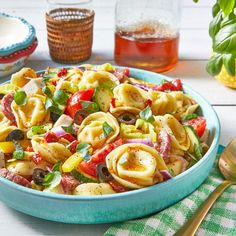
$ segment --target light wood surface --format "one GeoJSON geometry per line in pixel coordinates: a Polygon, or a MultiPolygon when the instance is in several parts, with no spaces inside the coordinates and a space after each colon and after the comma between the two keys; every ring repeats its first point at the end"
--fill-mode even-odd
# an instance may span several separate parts
{"type": "MultiPolygon", "coordinates": [[[[210,0],[201,1],[196,5],[190,0],[183,0],[183,13],[180,30],[181,34],[180,53],[180,60],[176,68],[164,74],[180,78],[187,84],[207,98],[214,107],[220,119],[222,128],[221,143],[226,145],[236,134],[236,127],[235,123],[236,111],[236,91],[225,87],[220,84],[213,78],[206,73],[205,66],[211,50],[211,43],[208,34],[208,25],[211,18],[211,7],[214,1],[210,0]]],[[[102,235],[110,225],[68,225],[45,221],[22,214],[15,211],[0,203],[0,235],[17,236],[49,235],[84,236],[102,235]]],[[[9,14],[23,17],[35,26],[39,43],[37,50],[31,57],[27,64],[27,66],[37,69],[43,69],[49,66],[62,66],[51,61],[48,52],[44,15],[47,8],[46,1],[42,0],[35,1],[29,0],[0,0],[1,11],[9,14]]],[[[94,0],[93,4],[96,14],[94,36],[93,54],[91,58],[88,62],[100,64],[106,62],[114,63],[113,58],[113,50],[114,44],[113,40],[114,16],[114,10],[115,0],[94,0]]]]}

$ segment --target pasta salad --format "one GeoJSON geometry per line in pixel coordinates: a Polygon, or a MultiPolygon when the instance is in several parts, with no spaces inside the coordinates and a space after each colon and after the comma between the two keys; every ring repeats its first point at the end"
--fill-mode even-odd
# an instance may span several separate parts
{"type": "Polygon", "coordinates": [[[99,66],[94,66],[89,64],[68,68],[48,68],[39,76],[32,68],[24,68],[12,75],[9,83],[0,85],[1,106],[0,111],[0,176],[23,186],[41,191],[73,195],[94,195],[113,194],[148,187],[168,180],[180,174],[200,160],[208,149],[208,144],[209,131],[206,127],[206,119],[198,114],[199,104],[189,95],[183,92],[181,80],[163,81],[158,85],[145,82],[131,76],[128,68],[124,69],[116,68],[107,63],[99,66]]]}

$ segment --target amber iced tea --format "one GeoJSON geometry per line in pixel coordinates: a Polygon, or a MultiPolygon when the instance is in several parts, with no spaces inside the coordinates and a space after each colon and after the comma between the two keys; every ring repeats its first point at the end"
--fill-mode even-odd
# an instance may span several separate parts
{"type": "Polygon", "coordinates": [[[115,35],[115,60],[117,64],[125,66],[136,67],[144,69],[151,70],[157,72],[161,72],[166,71],[170,69],[177,63],[178,59],[178,55],[179,35],[167,25],[162,25],[156,22],[152,23],[143,23],[135,26],[127,27],[123,29],[117,29],[115,35]]]}

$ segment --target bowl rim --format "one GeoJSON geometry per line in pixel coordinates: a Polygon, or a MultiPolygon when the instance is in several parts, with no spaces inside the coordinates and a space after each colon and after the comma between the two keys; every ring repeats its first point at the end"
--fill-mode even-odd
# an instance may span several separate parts
{"type": "Polygon", "coordinates": [[[29,46],[29,44],[31,44],[35,36],[35,30],[34,26],[29,23],[29,22],[22,18],[17,16],[12,16],[2,12],[0,12],[0,17],[12,18],[16,19],[22,23],[27,26],[28,30],[28,33],[22,41],[17,43],[12,44],[4,47],[0,47],[0,56],[7,56],[7,55],[15,52],[21,49],[23,49],[29,46]]]}
{"type": "MultiPolygon", "coordinates": [[[[183,177],[191,172],[198,171],[198,166],[199,166],[208,159],[209,156],[214,149],[218,148],[220,137],[221,126],[219,118],[216,112],[206,98],[205,98],[189,86],[183,83],[183,88],[191,91],[190,95],[194,95],[194,97],[197,97],[203,100],[209,107],[211,111],[214,116],[215,124],[214,122],[215,128],[215,133],[210,147],[206,154],[195,164],[190,168],[178,175],[168,180],[158,184],[143,188],[125,192],[121,193],[103,195],[93,196],[83,196],[73,195],[59,194],[47,192],[44,192],[24,187],[8,180],[0,176],[0,182],[2,182],[10,187],[14,188],[19,191],[36,196],[40,197],[60,200],[81,201],[98,201],[111,200],[122,199],[122,198],[135,196],[137,194],[144,194],[155,190],[159,188],[165,188],[174,184],[171,183],[178,181],[181,181],[183,177]]],[[[148,71],[129,67],[132,75],[132,71],[138,73],[144,73],[151,76],[156,76],[164,79],[170,81],[174,79],[171,77],[153,72],[148,71]]],[[[42,73],[46,70],[38,70],[37,75],[42,73]]],[[[123,69],[128,67],[115,66],[113,67],[123,69]]],[[[73,66],[63,66],[66,68],[70,68],[73,66]]],[[[56,67],[59,68],[63,68],[63,67],[56,67]]],[[[7,83],[8,81],[4,82],[7,83]]]]}

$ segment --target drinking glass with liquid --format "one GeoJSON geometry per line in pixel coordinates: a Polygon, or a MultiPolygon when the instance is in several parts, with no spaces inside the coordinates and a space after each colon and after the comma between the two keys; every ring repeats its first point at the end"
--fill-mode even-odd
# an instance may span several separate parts
{"type": "Polygon", "coordinates": [[[167,71],[174,67],[178,61],[179,37],[179,29],[181,0],[118,0],[116,4],[116,9],[115,48],[114,52],[115,62],[119,65],[139,68],[159,72],[167,71]]]}

